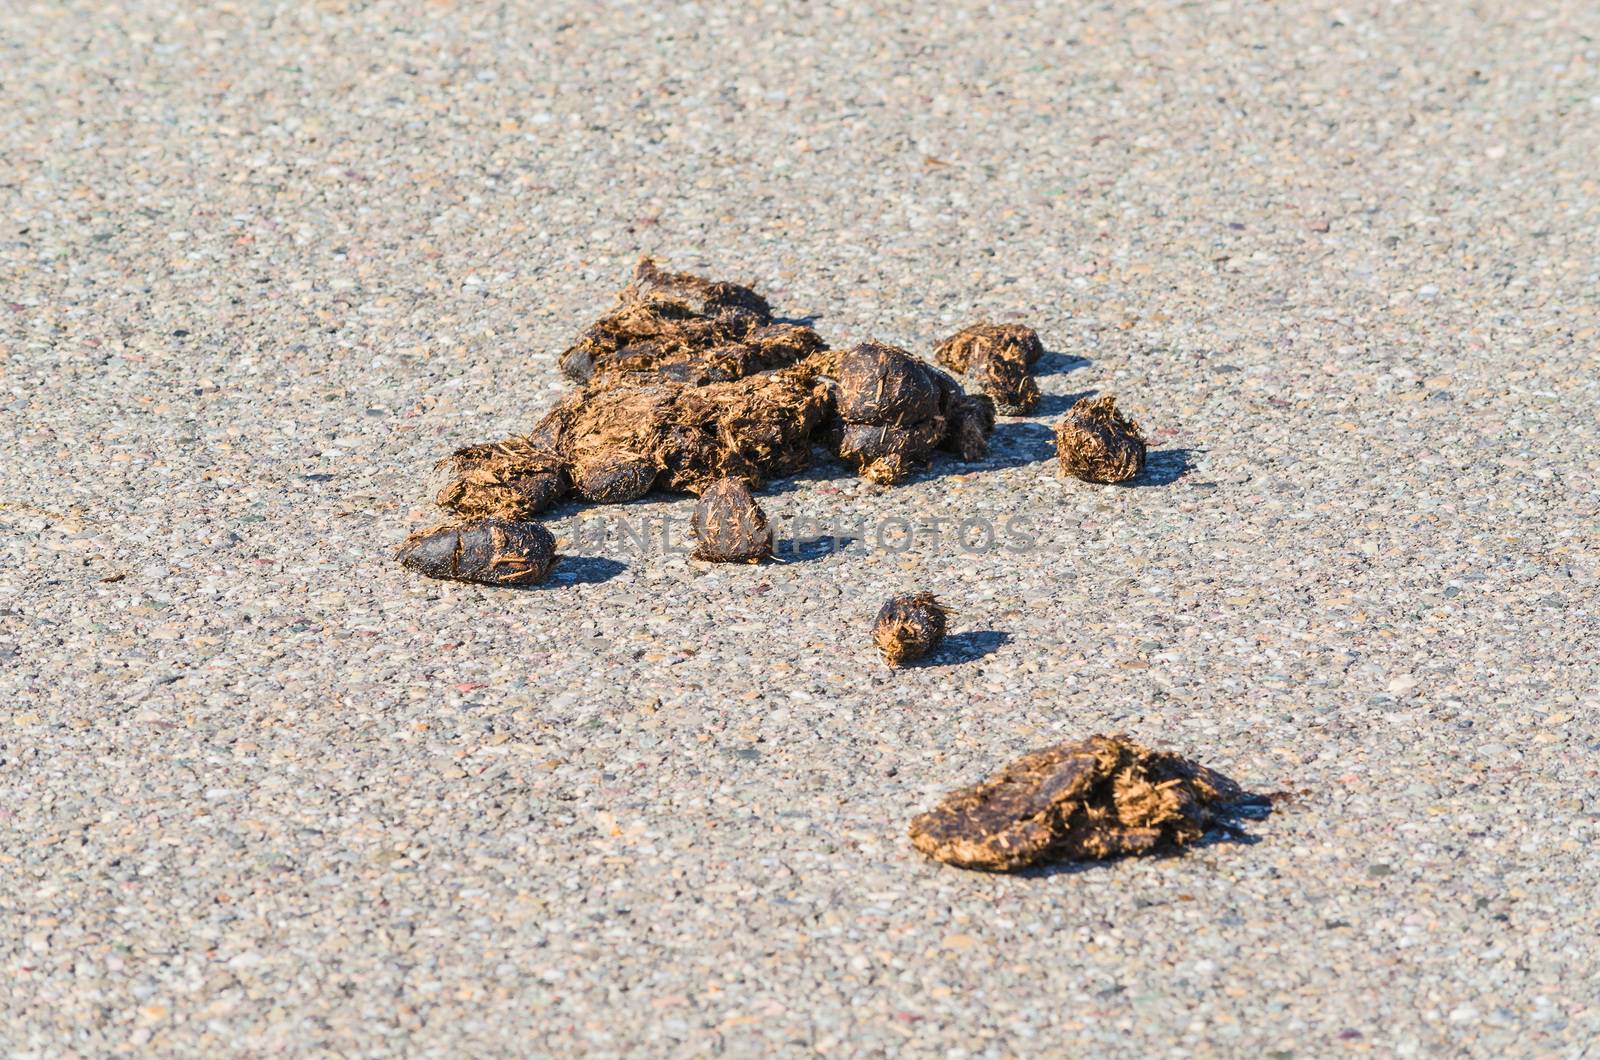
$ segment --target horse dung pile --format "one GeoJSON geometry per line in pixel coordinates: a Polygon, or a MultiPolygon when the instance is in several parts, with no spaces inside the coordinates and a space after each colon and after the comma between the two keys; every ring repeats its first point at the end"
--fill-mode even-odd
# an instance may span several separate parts
{"type": "MultiPolygon", "coordinates": [[[[997,414],[1026,415],[1041,402],[1033,370],[1045,350],[1033,328],[1014,323],[980,322],[937,343],[932,364],[899,347],[871,340],[835,351],[811,327],[775,318],[767,300],[748,286],[669,271],[644,258],[610,310],[583,330],[558,360],[572,387],[524,434],[459,448],[438,463],[445,480],[434,497],[450,519],[410,535],[398,549],[402,566],[429,577],[504,587],[538,585],[557,563],[555,539],[536,519],[561,503],[624,504],[656,491],[697,495],[691,525],[697,562],[757,564],[773,558],[774,532],[753,493],[771,480],[795,475],[825,451],[873,484],[902,484],[943,452],[967,462],[986,457],[997,414]]],[[[1058,858],[1103,858],[1175,848],[1200,838],[1222,806],[1244,794],[1229,779],[1177,755],[1153,752],[1121,736],[1097,736],[1032,752],[980,783],[953,792],[909,824],[912,844],[932,858],[964,868],[1010,871],[1058,858]]],[[[1145,468],[1145,437],[1109,395],[1078,400],[1054,428],[1059,474],[1093,483],[1128,483],[1145,468]]],[[[950,611],[929,591],[891,597],[878,613],[870,639],[892,669],[930,658],[944,640],[950,611]]]]}
{"type": "MultiPolygon", "coordinates": [[[[641,260],[611,309],[587,327],[559,357],[560,370],[575,385],[524,434],[459,448],[438,464],[446,479],[434,498],[452,519],[409,538],[401,548],[404,565],[428,576],[499,586],[532,584],[544,576],[539,567],[486,561],[479,542],[523,540],[514,529],[567,500],[608,505],[636,500],[654,491],[716,495],[696,510],[697,557],[710,561],[753,561],[771,555],[770,533],[758,506],[742,507],[732,482],[749,492],[809,467],[820,447],[875,484],[898,485],[944,452],[968,462],[985,458],[998,413],[1023,414],[1037,406],[1040,393],[1031,373],[1044,348],[1033,328],[1014,323],[977,323],[936,344],[934,358],[980,391],[968,394],[956,377],[898,347],[870,340],[835,351],[809,326],[775,319],[767,299],[746,285],[665,270],[649,258],[641,260]],[[422,547],[421,535],[464,543],[444,561],[441,544],[422,547]],[[761,523],[736,521],[754,512],[761,523]]],[[[1077,403],[1055,428],[1061,474],[1101,483],[1125,482],[1142,470],[1146,446],[1137,426],[1119,414],[1111,397],[1077,403]]]]}
{"type": "MultiPolygon", "coordinates": [[[[626,503],[655,491],[715,495],[697,510],[698,557],[712,561],[759,560],[771,553],[770,531],[744,518],[760,508],[742,507],[738,496],[809,467],[820,446],[875,483],[901,483],[941,449],[967,461],[982,459],[996,419],[989,397],[967,394],[952,377],[901,349],[872,342],[836,352],[809,326],[776,320],[766,299],[745,285],[668,271],[644,258],[610,310],[586,328],[559,358],[560,369],[575,385],[524,434],[460,448],[439,463],[446,480],[434,498],[455,519],[425,532],[475,541],[489,532],[473,524],[492,519],[503,535],[507,524],[527,522],[566,500],[595,504],[626,503]]],[[[413,535],[402,548],[406,567],[431,576],[496,585],[531,584],[531,570],[513,579],[498,564],[432,560],[413,535]]]]}

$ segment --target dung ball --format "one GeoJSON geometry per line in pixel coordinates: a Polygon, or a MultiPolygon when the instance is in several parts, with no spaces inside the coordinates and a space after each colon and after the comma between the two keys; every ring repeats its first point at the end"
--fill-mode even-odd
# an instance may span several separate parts
{"type": "Polygon", "coordinates": [[[1055,431],[1060,472],[1092,483],[1117,483],[1133,478],[1144,468],[1146,457],[1146,443],[1137,423],[1126,418],[1117,411],[1114,397],[1108,395],[1098,398],[1084,398],[1076,402],[1057,425],[1055,431]]]}
{"type": "Polygon", "coordinates": [[[891,597],[879,611],[873,630],[873,640],[889,666],[897,667],[924,657],[937,647],[945,635],[948,613],[932,593],[920,592],[891,597]]]}
{"type": "Polygon", "coordinates": [[[540,583],[547,577],[556,559],[554,537],[538,523],[491,519],[483,519],[440,526],[412,534],[399,548],[398,558],[402,566],[432,578],[461,581],[494,586],[519,586],[540,583]]]}
{"type": "Polygon", "coordinates": [[[724,478],[712,484],[702,492],[692,517],[692,529],[697,541],[693,558],[713,562],[758,562],[772,554],[773,535],[764,512],[755,501],[746,483],[736,478],[724,478]]]}

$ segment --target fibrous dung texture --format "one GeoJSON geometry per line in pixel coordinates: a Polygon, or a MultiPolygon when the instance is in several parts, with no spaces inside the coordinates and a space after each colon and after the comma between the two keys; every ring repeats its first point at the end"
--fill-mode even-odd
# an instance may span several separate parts
{"type": "Polygon", "coordinates": [[[468,519],[494,518],[509,520],[525,520],[553,506],[566,495],[570,484],[566,462],[554,452],[538,447],[524,438],[514,437],[501,441],[462,448],[440,463],[453,474],[437,495],[437,503],[468,519]]]}
{"type": "Polygon", "coordinates": [[[873,640],[890,667],[898,667],[921,658],[936,648],[946,634],[947,612],[932,593],[921,592],[891,597],[879,611],[873,630],[873,640]]]}
{"type": "Polygon", "coordinates": [[[731,282],[711,280],[692,274],[663,270],[655,260],[645,257],[637,263],[628,291],[637,296],[655,296],[673,300],[699,314],[708,315],[720,310],[734,308],[749,311],[769,320],[772,312],[766,299],[748,287],[731,282]]]}
{"type": "Polygon", "coordinates": [[[965,379],[991,398],[1002,412],[1008,415],[1024,415],[1038,405],[1040,393],[1030,367],[1044,352],[1035,330],[1024,325],[981,323],[967,328],[944,340],[935,348],[935,359],[942,365],[965,379]]]}
{"type": "Polygon", "coordinates": [[[704,358],[708,351],[739,343],[772,322],[767,300],[745,286],[681,273],[667,272],[647,257],[637,265],[631,281],[618,297],[616,307],[589,327],[560,358],[561,370],[577,382],[604,381],[609,385],[638,373],[676,375],[686,382],[703,373],[710,382],[718,373],[758,371],[761,367],[740,367],[783,355],[788,349],[784,342],[762,341],[745,357],[725,353],[717,358],[704,358]]]}
{"type": "Polygon", "coordinates": [[[794,364],[821,350],[825,344],[810,327],[788,324],[769,324],[755,329],[740,339],[702,348],[652,343],[639,343],[624,348],[593,370],[588,382],[592,387],[601,388],[645,384],[658,379],[692,385],[729,381],[794,364]]]}
{"type": "Polygon", "coordinates": [[[698,559],[714,562],[757,562],[771,555],[773,536],[765,515],[742,480],[727,477],[713,483],[702,491],[692,516],[692,529],[698,543],[692,555],[698,559]]]}
{"type": "Polygon", "coordinates": [[[1015,870],[1046,860],[1093,859],[1148,853],[1189,843],[1201,837],[1213,821],[1218,808],[1244,795],[1235,783],[1212,770],[1171,753],[1154,752],[1121,736],[1094,736],[1082,741],[1064,743],[1025,755],[990,778],[949,794],[932,810],[913,818],[909,831],[913,844],[927,855],[956,866],[997,871],[1015,870]]]}
{"type": "Polygon", "coordinates": [[[1133,478],[1143,469],[1146,458],[1146,444],[1138,424],[1122,416],[1116,409],[1114,397],[1108,395],[1098,398],[1083,398],[1075,403],[1055,428],[1059,467],[1062,474],[1097,483],[1117,483],[1133,478]]]}
{"type": "Polygon", "coordinates": [[[570,465],[575,488],[580,495],[595,501],[631,499],[589,487],[598,467],[606,470],[605,479],[619,466],[637,470],[634,486],[651,470],[651,482],[663,489],[697,493],[719,478],[738,477],[753,485],[800,470],[810,462],[810,438],[827,408],[827,392],[810,365],[804,364],[728,382],[696,386],[660,381],[644,385],[606,389],[584,388],[566,395],[535,428],[529,439],[560,454],[570,465]]]}

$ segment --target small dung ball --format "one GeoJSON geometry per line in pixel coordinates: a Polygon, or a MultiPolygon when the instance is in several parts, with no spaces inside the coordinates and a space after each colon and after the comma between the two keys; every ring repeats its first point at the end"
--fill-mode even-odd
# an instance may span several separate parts
{"type": "Polygon", "coordinates": [[[698,542],[692,557],[705,561],[757,563],[772,554],[773,536],[764,512],[755,501],[747,485],[741,479],[725,478],[712,484],[702,492],[692,517],[692,530],[698,542]]]}
{"type": "Polygon", "coordinates": [[[1145,466],[1146,444],[1138,424],[1121,415],[1116,409],[1114,397],[1108,395],[1098,398],[1083,398],[1076,402],[1055,428],[1060,473],[1095,483],[1119,483],[1135,477],[1145,466]]]}
{"type": "Polygon", "coordinates": [[[1006,415],[1020,416],[1031,413],[1041,399],[1039,388],[1025,362],[1012,356],[997,354],[987,358],[969,370],[966,377],[975,382],[983,393],[989,396],[1006,415]]]}
{"type": "Polygon", "coordinates": [[[540,583],[547,577],[556,559],[554,537],[537,523],[490,519],[475,521],[444,525],[413,533],[401,546],[397,557],[403,566],[431,578],[461,581],[494,586],[519,586],[540,583]]]}
{"type": "Polygon", "coordinates": [[[889,666],[897,667],[925,656],[937,647],[945,635],[948,612],[930,592],[894,596],[879,611],[873,630],[873,640],[889,666]]]}
{"type": "Polygon", "coordinates": [[[952,401],[946,437],[940,447],[957,455],[962,461],[970,462],[982,459],[988,452],[988,437],[995,425],[996,411],[994,401],[985,394],[969,395],[964,394],[952,401]]]}

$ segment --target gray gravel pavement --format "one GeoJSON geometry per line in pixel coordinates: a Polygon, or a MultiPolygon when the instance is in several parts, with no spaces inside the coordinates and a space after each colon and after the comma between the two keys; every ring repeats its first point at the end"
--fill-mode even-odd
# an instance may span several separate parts
{"type": "Polygon", "coordinates": [[[1591,3],[859,3],[41,3],[0,13],[0,1046],[7,1055],[918,1055],[1581,1056],[1600,1038],[1600,564],[1600,10],[1591,3]],[[562,391],[554,357],[645,253],[751,282],[838,346],[874,337],[920,350],[982,315],[1029,321],[1047,344],[1041,414],[1003,422],[986,463],[945,464],[892,491],[820,468],[761,496],[772,518],[859,529],[843,553],[808,544],[782,566],[710,568],[628,536],[645,519],[687,525],[687,499],[553,514],[570,554],[548,589],[499,591],[420,580],[386,558],[406,530],[428,520],[432,462],[453,447],[524,428],[562,391]],[[926,862],[905,840],[906,820],[947,790],[1047,742],[1118,729],[1298,800],[1180,856],[994,877],[926,862]],[[1157,452],[1141,485],[1101,488],[1054,477],[1047,429],[1074,395],[1108,392],[1146,425],[1157,452]],[[959,609],[952,646],[931,665],[890,674],[866,638],[879,601],[903,589],[931,589],[959,609]],[[947,534],[875,540],[879,520],[1024,519],[1038,547],[967,553],[947,534]]]}

